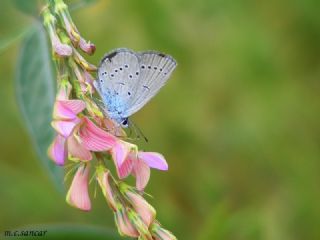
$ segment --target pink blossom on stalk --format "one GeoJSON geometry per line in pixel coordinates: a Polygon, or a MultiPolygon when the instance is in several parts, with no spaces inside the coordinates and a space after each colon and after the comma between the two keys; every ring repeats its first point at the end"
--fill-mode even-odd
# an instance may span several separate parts
{"type": "Polygon", "coordinates": [[[82,210],[87,211],[91,210],[91,203],[88,192],[88,185],[89,169],[89,165],[85,166],[86,165],[81,165],[78,169],[74,177],[68,192],[67,195],[66,199],[67,203],[74,207],[78,208],[82,210]]]}
{"type": "Polygon", "coordinates": [[[116,198],[111,186],[110,179],[111,177],[110,172],[102,167],[97,169],[97,180],[108,203],[108,204],[113,211],[115,211],[117,210],[116,203],[116,198]]]}
{"type": "Polygon", "coordinates": [[[168,165],[165,159],[161,154],[153,152],[138,152],[138,155],[136,160],[133,166],[132,173],[132,175],[136,177],[136,185],[137,189],[142,191],[144,189],[148,182],[150,177],[150,167],[156,169],[165,171],[168,170],[168,165]]]}
{"type": "Polygon", "coordinates": [[[56,0],[55,3],[55,12],[59,15],[62,20],[62,22],[71,40],[75,46],[78,46],[78,44],[80,40],[80,35],[74,23],[73,22],[69,13],[67,5],[61,0],[56,0]]]}
{"type": "Polygon", "coordinates": [[[177,240],[177,239],[171,232],[167,230],[162,228],[159,223],[155,221],[151,226],[152,236],[154,240],[177,240]]]}
{"type": "Polygon", "coordinates": [[[57,135],[50,146],[48,150],[48,154],[49,156],[56,164],[61,166],[65,164],[64,163],[68,153],[67,154],[66,147],[66,142],[65,138],[60,135],[57,135]]]}
{"type": "Polygon", "coordinates": [[[137,146],[124,141],[118,140],[114,146],[111,151],[112,157],[115,163],[117,171],[119,178],[123,178],[127,177],[130,173],[136,177],[136,186],[138,190],[142,191],[148,183],[150,176],[150,167],[160,170],[168,170],[168,165],[165,159],[161,154],[153,152],[137,152],[137,146]]]}
{"type": "Polygon", "coordinates": [[[111,149],[115,144],[117,140],[114,136],[105,131],[98,127],[91,121],[86,117],[83,117],[82,122],[82,124],[79,130],[79,136],[82,142],[82,145],[87,149],[93,151],[107,151],[111,149]]]}
{"type": "Polygon", "coordinates": [[[118,205],[117,208],[117,210],[115,214],[115,218],[116,224],[118,228],[119,233],[123,236],[127,236],[131,237],[136,238],[140,236],[140,234],[130,220],[128,214],[127,216],[127,212],[122,205],[118,205]]]}
{"type": "Polygon", "coordinates": [[[79,45],[82,50],[89,55],[91,55],[95,52],[96,48],[94,44],[89,41],[88,42],[81,37],[80,36],[80,40],[79,45]]]}
{"type": "Polygon", "coordinates": [[[85,102],[81,100],[56,100],[55,104],[54,105],[53,117],[54,119],[67,120],[72,120],[76,118],[77,118],[77,114],[84,110],[84,109],[86,106],[85,102]]]}
{"type": "Polygon", "coordinates": [[[70,136],[67,141],[68,147],[68,151],[71,156],[82,160],[92,160],[92,155],[90,151],[83,146],[80,139],[73,134],[73,135],[70,136]]]}
{"type": "Polygon", "coordinates": [[[118,176],[122,179],[126,177],[131,173],[134,162],[132,161],[135,159],[134,155],[136,155],[137,150],[137,146],[133,144],[121,140],[117,140],[111,150],[111,154],[115,164],[118,176]]]}
{"type": "Polygon", "coordinates": [[[55,16],[51,14],[48,8],[47,7],[43,9],[44,23],[44,24],[48,31],[51,41],[52,45],[52,49],[55,55],[57,56],[64,57],[71,56],[72,52],[72,48],[68,45],[61,42],[57,34],[56,23],[57,20],[56,20],[55,16]]]}
{"type": "Polygon", "coordinates": [[[69,100],[69,96],[71,92],[72,88],[71,84],[67,81],[64,78],[60,84],[56,97],[56,100],[69,100]]]}
{"type": "Polygon", "coordinates": [[[126,184],[122,183],[120,186],[120,191],[124,194],[131,204],[134,209],[140,217],[146,226],[149,227],[154,220],[155,220],[156,212],[155,210],[141,195],[134,191],[129,188],[126,184]]]}
{"type": "Polygon", "coordinates": [[[53,128],[58,132],[58,135],[51,146],[49,155],[58,165],[63,165],[68,153],[72,156],[84,160],[92,160],[92,155],[90,151],[109,151],[116,141],[116,138],[112,135],[98,127],[86,117],[80,118],[76,115],[85,108],[85,103],[81,100],[57,100],[54,107],[54,119],[52,123],[53,128]]]}
{"type": "Polygon", "coordinates": [[[80,69],[76,64],[74,64],[73,69],[75,74],[77,78],[80,83],[80,86],[83,93],[90,92],[88,93],[92,94],[94,93],[94,89],[93,84],[94,79],[90,73],[89,73],[85,70],[80,69]]]}
{"type": "Polygon", "coordinates": [[[72,48],[69,45],[62,43],[56,34],[52,34],[51,37],[52,48],[55,54],[56,55],[62,57],[66,57],[71,56],[72,52],[72,48]]]}

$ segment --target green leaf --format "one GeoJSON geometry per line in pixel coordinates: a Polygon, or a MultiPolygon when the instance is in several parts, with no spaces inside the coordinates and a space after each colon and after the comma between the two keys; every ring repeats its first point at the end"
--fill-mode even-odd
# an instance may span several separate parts
{"type": "Polygon", "coordinates": [[[17,239],[22,240],[37,239],[46,240],[69,239],[86,240],[90,239],[99,240],[124,240],[128,238],[122,238],[118,235],[116,231],[113,231],[104,227],[100,227],[84,225],[76,225],[66,224],[62,225],[62,224],[57,225],[51,224],[53,225],[40,225],[30,226],[22,228],[11,230],[11,232],[18,232],[26,235],[31,231],[37,231],[38,234],[43,234],[40,236],[31,236],[7,237],[7,239],[13,239],[11,240],[17,239]],[[47,231],[45,233],[40,231],[47,231]]]}
{"type": "Polygon", "coordinates": [[[42,2],[42,6],[44,1],[34,0],[13,0],[12,2],[15,6],[17,9],[26,14],[35,16],[39,15],[39,10],[41,5],[40,5],[42,2]]]}
{"type": "Polygon", "coordinates": [[[21,39],[27,34],[30,32],[30,27],[27,27],[25,28],[21,30],[21,29],[13,34],[9,36],[4,37],[0,39],[0,55],[9,47],[16,42],[21,39]]]}
{"type": "Polygon", "coordinates": [[[18,60],[16,84],[16,91],[19,105],[23,115],[25,123],[29,131],[33,143],[36,149],[42,163],[49,172],[59,190],[63,191],[63,169],[55,165],[47,156],[47,150],[54,137],[55,133],[50,124],[55,96],[55,78],[51,59],[49,54],[50,50],[47,41],[45,32],[41,24],[38,21],[34,26],[30,33],[23,42],[20,55],[18,60]]]}
{"type": "Polygon", "coordinates": [[[80,9],[91,5],[95,3],[98,0],[82,0],[78,1],[72,4],[70,4],[70,8],[69,6],[70,11],[74,11],[80,9]]]}

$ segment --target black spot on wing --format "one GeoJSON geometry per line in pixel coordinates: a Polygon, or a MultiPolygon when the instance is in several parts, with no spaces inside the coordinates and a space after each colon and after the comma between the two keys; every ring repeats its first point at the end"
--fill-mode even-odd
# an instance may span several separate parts
{"type": "Polygon", "coordinates": [[[158,56],[162,57],[166,57],[167,56],[163,53],[158,53],[158,56]]]}

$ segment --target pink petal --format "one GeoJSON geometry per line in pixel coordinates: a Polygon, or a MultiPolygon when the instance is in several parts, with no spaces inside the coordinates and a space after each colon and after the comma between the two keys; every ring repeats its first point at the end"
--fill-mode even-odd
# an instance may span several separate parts
{"type": "Polygon", "coordinates": [[[83,123],[80,129],[79,134],[80,137],[82,142],[82,145],[89,150],[94,151],[105,151],[111,149],[114,144],[116,143],[117,139],[112,135],[96,126],[95,124],[86,117],[83,118],[83,123]]]}
{"type": "Polygon", "coordinates": [[[88,192],[88,186],[89,170],[89,166],[85,166],[83,165],[78,168],[78,169],[74,177],[68,192],[67,194],[66,201],[72,206],[80,209],[85,211],[89,211],[91,208],[91,203],[88,192]]]}
{"type": "Polygon", "coordinates": [[[72,87],[70,83],[68,82],[66,83],[60,84],[58,90],[57,96],[56,97],[57,101],[62,100],[68,100],[69,98],[70,93],[72,89],[72,87]]]}
{"type": "Polygon", "coordinates": [[[135,145],[129,143],[124,141],[118,140],[111,150],[111,154],[116,166],[117,172],[120,179],[127,177],[130,173],[132,169],[133,165],[135,161],[135,157],[133,153],[129,154],[135,147],[135,145]]]}
{"type": "Polygon", "coordinates": [[[121,235],[127,236],[135,238],[139,237],[140,234],[139,233],[131,222],[124,208],[121,205],[115,215],[115,218],[118,229],[121,235]]]}
{"type": "Polygon", "coordinates": [[[92,155],[91,152],[82,146],[75,137],[76,136],[72,135],[68,138],[68,151],[70,155],[81,160],[90,160],[92,159],[92,155]]]}
{"type": "Polygon", "coordinates": [[[65,138],[60,135],[57,135],[50,146],[48,150],[48,154],[51,159],[58,165],[64,165],[65,160],[67,157],[66,141],[65,138]]]}
{"type": "Polygon", "coordinates": [[[75,126],[78,124],[79,120],[78,119],[74,119],[77,121],[67,121],[57,120],[52,122],[52,127],[61,135],[66,138],[71,134],[75,126]]]}
{"type": "Polygon", "coordinates": [[[110,173],[107,169],[106,171],[97,171],[97,178],[98,182],[107,201],[110,207],[114,211],[116,211],[117,207],[116,206],[116,202],[115,198],[116,196],[112,189],[110,181],[110,173]]]}
{"type": "Polygon", "coordinates": [[[117,172],[120,179],[126,178],[131,172],[133,167],[133,163],[134,163],[132,159],[133,158],[127,157],[129,158],[126,158],[124,162],[119,166],[117,168],[117,172]]]}
{"type": "Polygon", "coordinates": [[[77,117],[75,116],[82,111],[86,106],[85,102],[81,100],[59,100],[55,102],[53,117],[55,119],[71,120],[77,117]]]}
{"type": "Polygon", "coordinates": [[[83,38],[80,37],[80,40],[79,45],[82,50],[88,54],[91,55],[95,52],[96,48],[94,44],[93,45],[90,41],[86,42],[83,38]]]}
{"type": "Polygon", "coordinates": [[[65,44],[62,43],[56,35],[53,35],[52,38],[52,46],[54,51],[58,56],[65,57],[70,56],[72,53],[72,49],[69,45],[65,44]]]}
{"type": "Polygon", "coordinates": [[[125,194],[128,199],[137,213],[141,218],[148,228],[154,220],[156,215],[156,211],[155,210],[142,196],[137,193],[129,191],[126,191],[125,194]]]}
{"type": "Polygon", "coordinates": [[[143,160],[149,167],[154,168],[161,170],[168,170],[168,165],[165,159],[161,154],[153,152],[139,152],[138,154],[138,158],[143,160]]]}
{"type": "Polygon", "coordinates": [[[132,173],[136,178],[136,187],[139,191],[143,191],[143,190],[146,186],[149,180],[150,176],[150,169],[148,165],[143,161],[139,159],[137,159],[134,164],[133,168],[132,173]]]}
{"type": "Polygon", "coordinates": [[[164,230],[156,220],[152,225],[151,228],[152,236],[154,240],[177,240],[177,239],[172,233],[165,229],[164,230]]]}

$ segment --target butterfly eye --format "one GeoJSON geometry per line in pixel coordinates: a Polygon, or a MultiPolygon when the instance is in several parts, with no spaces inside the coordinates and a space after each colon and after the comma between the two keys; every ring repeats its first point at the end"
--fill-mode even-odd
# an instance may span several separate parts
{"type": "Polygon", "coordinates": [[[124,127],[128,127],[128,118],[127,118],[123,119],[123,121],[121,123],[122,126],[124,127]]]}

